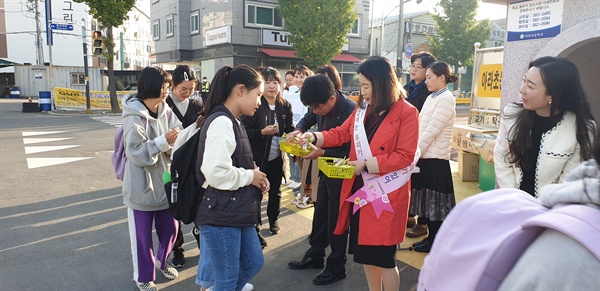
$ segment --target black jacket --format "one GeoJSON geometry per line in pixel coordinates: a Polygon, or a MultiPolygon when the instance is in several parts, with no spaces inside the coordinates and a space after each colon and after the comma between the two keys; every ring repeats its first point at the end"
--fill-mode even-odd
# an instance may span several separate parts
{"type": "MultiPolygon", "coordinates": [[[[260,201],[262,197],[260,189],[252,185],[249,185],[233,191],[219,190],[208,185],[196,214],[195,223],[197,226],[204,225],[210,225],[228,227],[234,227],[257,226],[260,222],[260,201]]],[[[211,114],[218,111],[225,112],[228,117],[232,120],[233,124],[236,142],[236,148],[232,156],[232,160],[233,166],[248,169],[254,169],[254,163],[247,135],[242,125],[239,125],[230,112],[222,104],[213,110],[211,114]]],[[[208,123],[202,127],[201,138],[206,138],[206,132],[208,128],[208,123]]],[[[199,152],[198,157],[204,154],[199,152]]],[[[207,119],[206,123],[212,120],[207,119]]]]}
{"type": "MultiPolygon", "coordinates": [[[[428,96],[432,93],[428,90],[427,86],[423,85],[419,90],[416,97],[409,101],[407,97],[407,101],[417,108],[419,112],[420,112],[428,96]]],[[[404,85],[404,89],[408,92],[408,85],[404,85]]]]}
{"type": "MultiPolygon", "coordinates": [[[[246,130],[252,149],[254,160],[261,170],[268,162],[268,158],[273,136],[269,135],[265,136],[261,135],[261,130],[268,125],[273,125],[274,123],[269,105],[265,97],[261,97],[261,105],[253,116],[242,116],[241,120],[246,130]]],[[[282,98],[275,105],[275,111],[279,128],[278,136],[282,136],[284,133],[288,133],[294,131],[293,122],[293,114],[291,104],[286,100],[282,98]]]]}
{"type": "MultiPolygon", "coordinates": [[[[300,131],[305,132],[316,124],[318,128],[318,131],[328,130],[336,127],[342,125],[347,118],[352,114],[356,107],[356,103],[353,101],[347,98],[340,92],[336,91],[339,102],[336,108],[334,108],[333,116],[322,116],[314,113],[310,108],[303,118],[297,123],[296,128],[302,130],[300,131]],[[324,122],[327,118],[328,122],[324,122]]],[[[350,142],[338,147],[328,148],[325,149],[324,157],[337,157],[341,158],[349,156],[350,146],[350,142]]]]}
{"type": "Polygon", "coordinates": [[[204,105],[199,101],[193,98],[189,98],[189,102],[187,110],[185,115],[182,115],[181,113],[175,105],[172,99],[173,97],[169,94],[165,101],[169,106],[178,118],[182,124],[183,128],[185,128],[190,125],[197,121],[197,119],[204,105]]]}

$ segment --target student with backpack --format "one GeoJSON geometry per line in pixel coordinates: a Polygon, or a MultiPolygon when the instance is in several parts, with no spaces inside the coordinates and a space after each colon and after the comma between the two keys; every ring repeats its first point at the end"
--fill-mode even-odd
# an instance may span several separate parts
{"type": "Polygon", "coordinates": [[[205,181],[203,185],[206,189],[196,215],[195,224],[200,230],[200,258],[196,283],[205,288],[211,287],[215,290],[252,290],[253,286],[247,283],[259,272],[264,263],[262,249],[255,228],[260,222],[260,203],[262,194],[269,191],[269,182],[265,174],[254,164],[251,147],[244,127],[239,120],[240,115],[252,116],[259,106],[264,87],[264,80],[258,72],[246,65],[240,65],[234,68],[226,66],[217,71],[197,126],[206,131],[205,151],[201,153],[203,160],[200,169],[205,181]]]}
{"type": "Polygon", "coordinates": [[[182,124],[173,115],[167,112],[171,110],[167,105],[165,100],[172,85],[171,75],[158,67],[146,67],[140,74],[138,81],[138,91],[125,97],[122,102],[123,110],[123,133],[125,153],[127,157],[123,179],[123,199],[127,209],[130,239],[134,273],[133,278],[139,290],[158,290],[154,284],[155,276],[155,259],[159,264],[159,268],[165,278],[173,280],[178,276],[178,272],[166,262],[175,241],[178,227],[177,222],[170,213],[163,184],[163,174],[168,171],[169,155],[171,148],[177,137],[182,124]],[[155,255],[153,248],[152,229],[153,223],[158,237],[158,248],[155,255]]]}
{"type": "MultiPolygon", "coordinates": [[[[193,69],[186,65],[178,65],[173,72],[172,76],[173,82],[173,88],[167,97],[166,102],[182,124],[184,128],[196,122],[199,115],[202,109],[201,99],[193,99],[188,97],[194,92],[197,81],[195,73],[193,69]]],[[[185,266],[185,259],[183,246],[184,240],[181,221],[179,221],[179,228],[176,241],[172,252],[173,256],[171,263],[175,268],[180,268],[185,266]]]]}

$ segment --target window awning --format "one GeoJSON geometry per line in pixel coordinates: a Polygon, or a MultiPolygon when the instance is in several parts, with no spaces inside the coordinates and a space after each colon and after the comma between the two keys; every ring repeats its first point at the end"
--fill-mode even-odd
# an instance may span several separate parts
{"type": "Polygon", "coordinates": [[[0,59],[0,68],[5,67],[12,66],[16,64],[17,64],[19,63],[12,62],[4,59],[0,59]]]}
{"type": "MultiPolygon", "coordinates": [[[[293,50],[268,49],[266,49],[268,48],[259,48],[258,50],[272,57],[290,58],[297,59],[296,52],[293,50]]],[[[357,58],[354,56],[350,54],[339,54],[333,58],[333,61],[354,62],[361,62],[361,59],[357,58]]]]}

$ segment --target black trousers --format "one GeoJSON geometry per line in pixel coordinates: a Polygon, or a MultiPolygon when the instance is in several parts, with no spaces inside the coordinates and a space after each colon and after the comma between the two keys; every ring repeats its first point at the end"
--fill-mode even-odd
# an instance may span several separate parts
{"type": "Polygon", "coordinates": [[[267,216],[270,223],[271,223],[277,220],[280,213],[281,192],[280,190],[281,182],[283,175],[283,160],[281,156],[271,161],[268,161],[262,170],[265,173],[270,184],[270,187],[267,206],[267,216]]]}
{"type": "Polygon", "coordinates": [[[330,245],[331,251],[328,257],[325,270],[331,271],[335,274],[345,273],[346,254],[348,239],[348,234],[347,230],[343,235],[333,235],[339,214],[340,196],[343,179],[331,179],[321,174],[319,181],[318,188],[317,200],[314,207],[314,214],[309,243],[310,247],[305,254],[304,258],[313,258],[317,259],[325,257],[325,249],[330,245]]]}
{"type": "Polygon", "coordinates": [[[175,243],[174,242],[173,250],[178,250],[182,252],[184,251],[182,247],[183,243],[184,245],[184,240],[182,230],[182,225],[183,225],[181,221],[178,221],[179,223],[178,231],[175,243]]]}

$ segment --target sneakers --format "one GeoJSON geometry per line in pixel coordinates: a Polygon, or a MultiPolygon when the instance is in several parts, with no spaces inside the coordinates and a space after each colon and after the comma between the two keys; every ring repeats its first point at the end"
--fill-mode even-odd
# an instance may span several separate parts
{"type": "Polygon", "coordinates": [[[154,283],[155,282],[146,282],[140,283],[142,282],[136,282],[136,286],[137,286],[139,290],[144,291],[158,291],[158,289],[154,283]]]}
{"type": "Polygon", "coordinates": [[[295,182],[293,182],[287,186],[289,187],[287,188],[293,189],[297,188],[301,186],[301,183],[297,182],[293,181],[295,182]]]}
{"type": "Polygon", "coordinates": [[[286,185],[286,186],[294,182],[293,180],[289,179],[286,180],[285,178],[282,178],[282,183],[280,184],[285,185],[286,185]]]}
{"type": "Polygon", "coordinates": [[[164,270],[161,270],[161,271],[165,278],[172,280],[178,277],[178,272],[175,268],[167,266],[164,270]]]}
{"type": "MultiPolygon", "coordinates": [[[[254,290],[254,286],[252,284],[248,283],[246,283],[244,287],[243,286],[242,291],[250,291],[254,290]]],[[[210,287],[202,290],[206,291],[210,291],[214,290],[212,286],[210,287]]]]}
{"type": "Polygon", "coordinates": [[[296,204],[297,207],[303,209],[308,208],[313,206],[312,201],[310,201],[310,197],[306,196],[302,198],[302,201],[296,204]]]}
{"type": "Polygon", "coordinates": [[[297,194],[295,199],[291,200],[291,204],[296,205],[300,202],[301,202],[302,198],[300,193],[297,194]]]}
{"type": "Polygon", "coordinates": [[[180,268],[185,266],[185,258],[184,253],[182,248],[178,248],[180,249],[174,249],[173,252],[173,258],[171,262],[171,265],[176,268],[180,268]]]}

